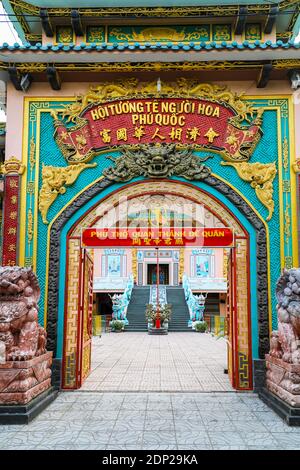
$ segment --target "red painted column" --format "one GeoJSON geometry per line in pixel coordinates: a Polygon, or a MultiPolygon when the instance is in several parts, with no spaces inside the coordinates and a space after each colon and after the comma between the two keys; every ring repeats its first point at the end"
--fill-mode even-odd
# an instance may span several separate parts
{"type": "Polygon", "coordinates": [[[157,304],[156,321],[156,328],[160,328],[161,326],[160,316],[159,305],[159,248],[156,248],[157,252],[157,304]]]}
{"type": "Polygon", "coordinates": [[[3,208],[2,259],[2,266],[16,266],[18,259],[18,247],[19,225],[19,214],[20,192],[20,176],[24,170],[24,165],[14,157],[5,161],[1,168],[4,175],[4,193],[3,208]]]}

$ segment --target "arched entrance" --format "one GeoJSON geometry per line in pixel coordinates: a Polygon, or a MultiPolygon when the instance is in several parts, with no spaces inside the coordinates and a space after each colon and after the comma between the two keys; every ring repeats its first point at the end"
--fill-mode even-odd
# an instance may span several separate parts
{"type": "Polygon", "coordinates": [[[253,359],[262,358],[268,346],[268,303],[266,261],[266,234],[264,226],[260,219],[238,194],[224,183],[211,176],[203,183],[188,184],[182,181],[166,180],[142,181],[123,186],[101,199],[101,191],[111,183],[103,179],[81,194],[57,219],[51,228],[51,255],[49,275],[48,332],[51,347],[59,358],[59,349],[62,349],[62,387],[67,388],[78,388],[89,369],[90,349],[88,338],[89,320],[89,311],[83,306],[87,305],[78,286],[85,283],[85,292],[88,294],[89,270],[81,271],[82,262],[88,267],[90,261],[83,255],[80,245],[80,233],[82,227],[92,226],[101,214],[101,203],[105,202],[114,205],[124,196],[132,198],[145,194],[158,193],[181,195],[192,201],[199,201],[219,216],[225,226],[234,228],[236,236],[236,247],[232,258],[230,271],[231,301],[231,316],[229,342],[229,366],[234,388],[243,390],[252,389],[253,383],[252,377],[253,359]],[[66,269],[64,275],[59,269],[59,232],[68,222],[69,226],[64,239],[61,235],[61,248],[67,244],[66,269]],[[91,196],[98,196],[98,201],[76,218],[79,208],[83,208],[91,196]],[[51,294],[57,285],[63,286],[64,294],[64,303],[56,295],[55,299],[51,294]]]}

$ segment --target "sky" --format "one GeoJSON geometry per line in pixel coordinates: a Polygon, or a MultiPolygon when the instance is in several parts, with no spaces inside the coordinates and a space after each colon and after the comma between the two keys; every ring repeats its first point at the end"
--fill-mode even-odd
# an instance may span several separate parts
{"type": "MultiPolygon", "coordinates": [[[[17,43],[21,43],[21,41],[11,22],[9,21],[1,1],[0,2],[0,44],[4,43],[5,42],[11,44],[17,43]]],[[[0,122],[6,121],[5,114],[4,112],[0,110],[0,122]]],[[[300,32],[297,38],[297,41],[300,41],[300,32]]]]}

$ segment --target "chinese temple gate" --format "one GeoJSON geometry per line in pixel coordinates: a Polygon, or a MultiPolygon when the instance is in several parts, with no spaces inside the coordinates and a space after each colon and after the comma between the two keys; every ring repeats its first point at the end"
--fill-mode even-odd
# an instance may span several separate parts
{"type": "Polygon", "coordinates": [[[40,321],[48,331],[48,349],[54,352],[54,382],[64,389],[80,388],[90,370],[93,297],[123,292],[131,275],[135,287],[151,285],[160,280],[161,284],[182,287],[183,277],[187,276],[193,293],[214,293],[218,299],[217,312],[228,321],[228,364],[232,387],[238,390],[251,390],[259,385],[262,376],[264,355],[269,351],[269,334],[276,326],[275,283],[282,269],[298,266],[299,205],[297,196],[300,165],[300,45],[294,41],[300,20],[297,1],[282,1],[275,5],[263,1],[216,5],[214,1],[196,2],[196,6],[177,7],[175,2],[161,1],[161,7],[133,7],[122,0],[117,7],[102,8],[74,0],[72,9],[63,5],[51,7],[43,1],[4,0],[4,5],[15,19],[23,45],[1,45],[0,76],[7,86],[7,125],[0,135],[5,134],[5,159],[2,163],[2,265],[33,266],[41,286],[40,321]],[[142,236],[129,241],[127,227],[147,228],[142,236]],[[117,234],[105,246],[96,240],[113,229],[117,234]],[[176,239],[174,232],[180,221],[189,233],[176,239]],[[158,244],[160,248],[159,271],[153,268],[158,244]],[[164,243],[156,243],[166,227],[164,243]]]}

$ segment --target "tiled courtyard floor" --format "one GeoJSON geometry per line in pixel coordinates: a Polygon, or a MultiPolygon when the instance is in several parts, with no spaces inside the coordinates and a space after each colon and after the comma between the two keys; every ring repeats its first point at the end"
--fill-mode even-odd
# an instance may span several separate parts
{"type": "Polygon", "coordinates": [[[86,391],[61,392],[56,400],[29,425],[15,426],[0,425],[0,449],[44,449],[57,450],[64,449],[123,450],[127,449],[164,450],[232,449],[300,449],[300,427],[289,427],[253,393],[236,393],[231,389],[228,378],[223,372],[226,362],[226,344],[207,335],[192,333],[174,333],[161,337],[138,333],[111,334],[94,339],[93,350],[93,370],[84,387],[86,391]]]}
{"type": "Polygon", "coordinates": [[[202,334],[193,332],[183,333],[170,333],[165,336],[151,336],[146,333],[134,333],[127,332],[119,334],[111,333],[104,334],[101,338],[94,338],[92,352],[92,371],[81,390],[106,391],[221,391],[232,390],[228,377],[223,371],[227,366],[227,353],[225,339],[214,339],[210,334],[202,334]]]}
{"type": "Polygon", "coordinates": [[[64,392],[39,416],[27,426],[0,426],[0,449],[91,449],[98,450],[103,449],[112,450],[123,449],[170,450],[225,449],[300,449],[300,428],[290,428],[253,394],[231,392],[201,393],[168,393],[78,392],[64,392]]]}

